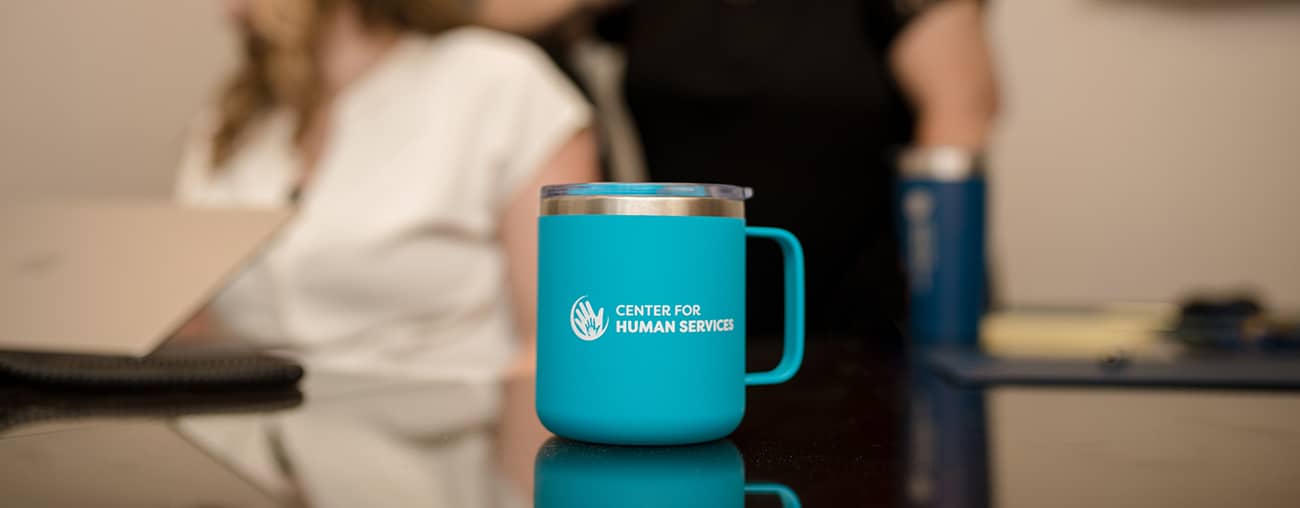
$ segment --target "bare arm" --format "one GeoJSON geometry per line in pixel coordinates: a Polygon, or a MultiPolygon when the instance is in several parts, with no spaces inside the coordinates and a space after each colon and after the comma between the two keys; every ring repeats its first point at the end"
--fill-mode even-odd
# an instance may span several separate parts
{"type": "Polygon", "coordinates": [[[917,111],[916,145],[946,145],[980,149],[986,143],[998,108],[997,89],[990,49],[985,36],[982,9],[977,0],[949,0],[926,10],[908,26],[895,42],[890,53],[891,67],[903,90],[917,111]]]}
{"type": "Polygon", "coordinates": [[[521,367],[531,369],[529,356],[535,349],[536,297],[537,293],[537,252],[539,193],[542,185],[595,181],[599,175],[595,137],[588,127],[580,131],[567,141],[544,165],[533,180],[519,190],[508,204],[500,226],[500,237],[505,249],[507,261],[507,277],[516,331],[522,342],[521,367]]]}

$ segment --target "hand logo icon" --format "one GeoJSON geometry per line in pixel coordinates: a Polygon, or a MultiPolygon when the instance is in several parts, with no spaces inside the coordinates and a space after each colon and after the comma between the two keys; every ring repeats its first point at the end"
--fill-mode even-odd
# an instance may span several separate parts
{"type": "Polygon", "coordinates": [[[572,330],[579,339],[586,341],[593,341],[601,337],[608,328],[609,322],[605,317],[603,308],[594,311],[590,302],[585,295],[576,299],[571,308],[570,317],[570,322],[572,330]]]}

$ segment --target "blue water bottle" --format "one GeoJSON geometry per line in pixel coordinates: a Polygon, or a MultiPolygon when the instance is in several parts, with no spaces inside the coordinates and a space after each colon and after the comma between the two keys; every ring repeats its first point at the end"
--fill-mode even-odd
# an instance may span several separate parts
{"type": "Polygon", "coordinates": [[[979,324],[985,300],[985,181],[979,158],[969,150],[952,147],[926,147],[907,150],[899,156],[899,184],[900,234],[909,287],[909,333],[912,344],[920,346],[974,346],[978,344],[979,324]]]}

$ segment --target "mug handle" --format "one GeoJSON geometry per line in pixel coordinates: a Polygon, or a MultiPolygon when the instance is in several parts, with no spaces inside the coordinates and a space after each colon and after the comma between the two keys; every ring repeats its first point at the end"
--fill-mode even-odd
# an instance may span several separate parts
{"type": "Polygon", "coordinates": [[[748,237],[763,238],[775,241],[781,248],[784,265],[784,349],[782,358],[774,369],[765,372],[745,373],[745,385],[768,385],[782,383],[792,378],[800,368],[803,359],[805,336],[805,291],[804,258],[801,244],[794,235],[783,229],[767,227],[758,227],[748,226],[745,231],[748,237]]]}
{"type": "Polygon", "coordinates": [[[801,502],[793,490],[784,485],[775,483],[747,483],[744,487],[744,491],[745,495],[777,495],[783,508],[801,508],[801,502]]]}

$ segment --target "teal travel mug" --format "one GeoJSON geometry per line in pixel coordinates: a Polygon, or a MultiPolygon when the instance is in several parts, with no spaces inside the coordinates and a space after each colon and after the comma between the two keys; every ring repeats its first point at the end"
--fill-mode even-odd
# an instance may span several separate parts
{"type": "Polygon", "coordinates": [[[576,440],[620,445],[674,445],[716,440],[733,432],[744,414],[745,386],[782,383],[794,376],[802,360],[804,344],[804,277],[802,249],[797,239],[786,230],[746,226],[743,205],[749,189],[723,185],[637,183],[602,183],[547,186],[542,191],[539,243],[537,410],[542,423],[555,434],[576,440]],[[765,238],[778,243],[784,255],[785,307],[784,356],[773,371],[745,373],[745,237],[765,238]]]}

